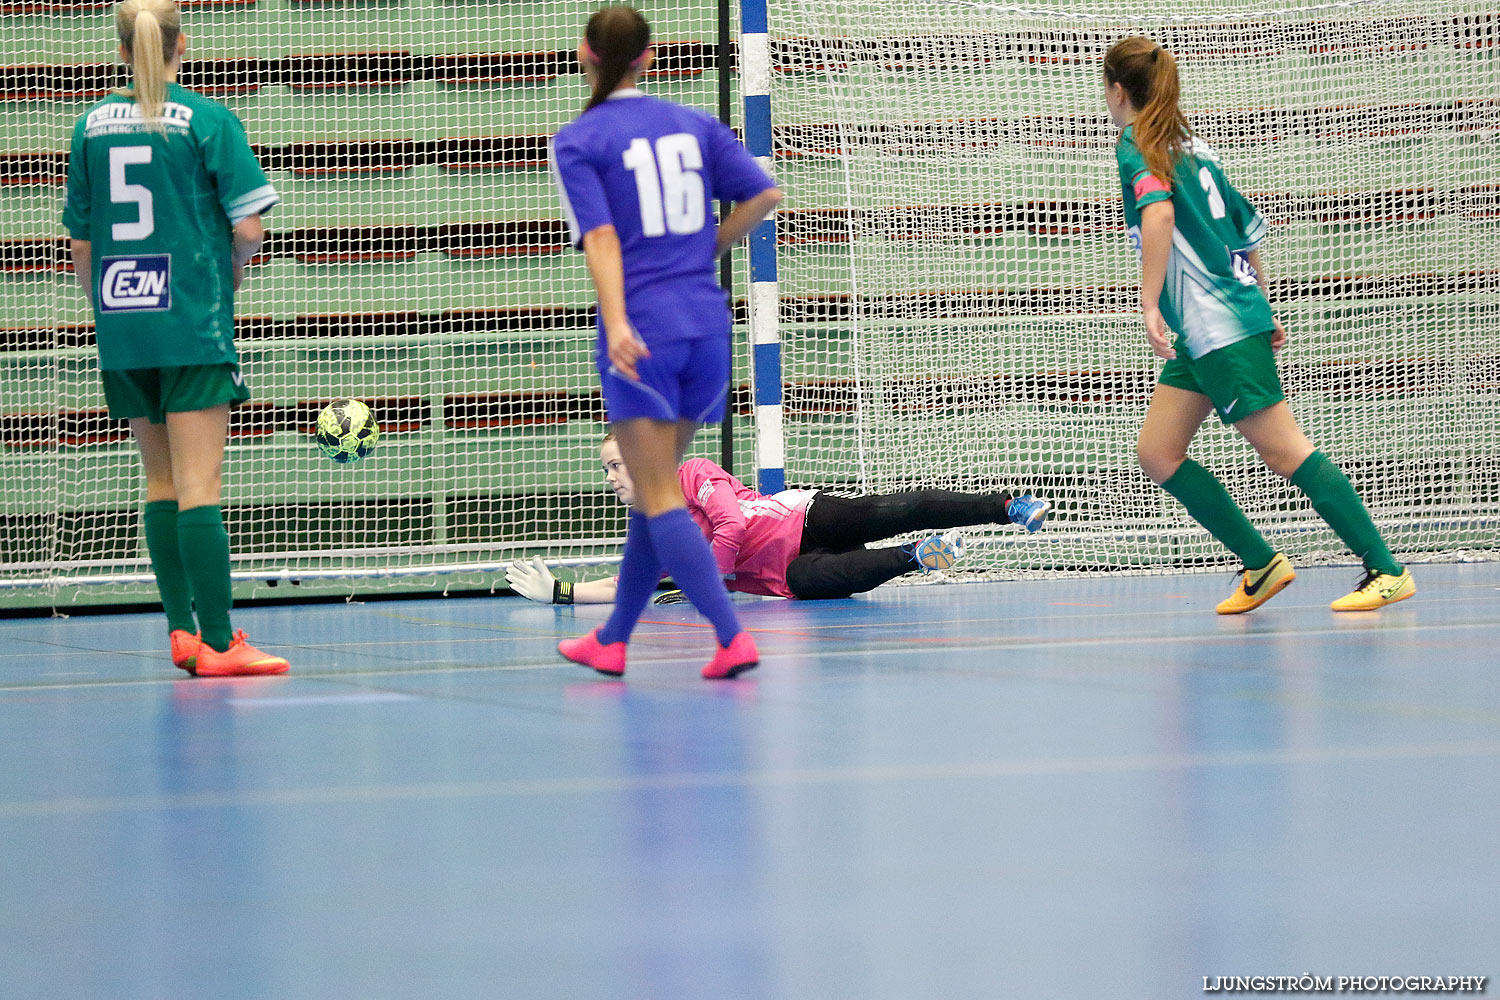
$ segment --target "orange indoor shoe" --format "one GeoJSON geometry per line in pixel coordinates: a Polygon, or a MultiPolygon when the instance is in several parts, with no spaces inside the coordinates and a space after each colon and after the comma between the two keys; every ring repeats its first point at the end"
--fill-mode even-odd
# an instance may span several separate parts
{"type": "Polygon", "coordinates": [[[1295,580],[1295,573],[1291,564],[1284,555],[1278,552],[1266,566],[1253,570],[1246,568],[1234,593],[1216,606],[1217,613],[1221,615],[1241,614],[1259,607],[1295,580]]]}
{"type": "Polygon", "coordinates": [[[200,635],[178,629],[170,632],[171,657],[173,664],[191,674],[195,672],[196,659],[202,643],[200,635]]]}
{"type": "Polygon", "coordinates": [[[281,674],[289,670],[289,663],[286,659],[268,654],[250,645],[244,631],[236,631],[230,646],[225,652],[219,652],[206,643],[201,644],[197,653],[194,673],[199,676],[247,676],[281,674]]]}

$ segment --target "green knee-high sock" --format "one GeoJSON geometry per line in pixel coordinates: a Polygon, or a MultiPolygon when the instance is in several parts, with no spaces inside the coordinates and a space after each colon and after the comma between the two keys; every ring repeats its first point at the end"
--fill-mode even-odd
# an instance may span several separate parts
{"type": "Polygon", "coordinates": [[[1237,556],[1247,569],[1261,569],[1275,557],[1275,551],[1255,528],[1215,476],[1192,459],[1186,459],[1162,487],[1184,505],[1192,517],[1237,556]]]}
{"type": "Polygon", "coordinates": [[[226,651],[232,639],[230,622],[231,594],[229,544],[220,506],[201,506],[180,511],[177,516],[177,532],[182,562],[191,585],[203,641],[219,652],[226,651]]]}
{"type": "Polygon", "coordinates": [[[1346,476],[1319,451],[1314,451],[1292,475],[1290,481],[1308,497],[1316,511],[1368,568],[1398,576],[1404,568],[1394,558],[1371,519],[1364,504],[1346,476]]]}
{"type": "Polygon", "coordinates": [[[177,528],[178,506],[175,500],[150,501],[144,507],[142,519],[148,550],[169,629],[192,633],[196,631],[193,609],[192,591],[181,559],[177,528]]]}

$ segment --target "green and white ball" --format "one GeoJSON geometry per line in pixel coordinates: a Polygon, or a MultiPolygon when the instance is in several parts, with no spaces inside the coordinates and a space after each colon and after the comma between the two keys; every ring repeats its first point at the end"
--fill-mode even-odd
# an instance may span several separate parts
{"type": "Polygon", "coordinates": [[[351,463],[367,457],[374,449],[379,439],[379,426],[367,405],[355,399],[338,399],[326,406],[319,416],[316,428],[317,445],[324,455],[337,463],[351,463]]]}

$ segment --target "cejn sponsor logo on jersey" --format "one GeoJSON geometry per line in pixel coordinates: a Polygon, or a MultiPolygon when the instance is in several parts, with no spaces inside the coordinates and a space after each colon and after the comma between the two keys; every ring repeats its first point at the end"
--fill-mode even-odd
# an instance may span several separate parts
{"type": "Polygon", "coordinates": [[[170,309],[170,254],[104,257],[101,263],[99,306],[101,312],[163,311],[170,309]]]}

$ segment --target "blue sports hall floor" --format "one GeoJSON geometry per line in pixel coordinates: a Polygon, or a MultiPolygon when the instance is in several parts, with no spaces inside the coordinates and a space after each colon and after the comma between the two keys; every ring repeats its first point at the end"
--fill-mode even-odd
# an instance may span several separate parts
{"type": "Polygon", "coordinates": [[[1265,609],[1233,619],[1211,612],[1233,583],[1227,574],[891,588],[851,601],[816,604],[752,600],[738,605],[764,652],[762,668],[731,683],[699,679],[712,639],[688,606],[649,608],[624,681],[609,681],[555,657],[554,642],[592,627],[608,609],[542,607],[515,597],[241,609],[235,623],[294,663],[282,679],[188,679],[165,660],[161,618],[150,614],[0,622],[0,995],[19,998],[968,998],[1168,998],[1204,996],[1204,976],[1500,976],[1500,564],[1415,566],[1420,594],[1383,612],[1335,616],[1326,606],[1358,576],[1351,568],[1310,569],[1265,609]]]}

